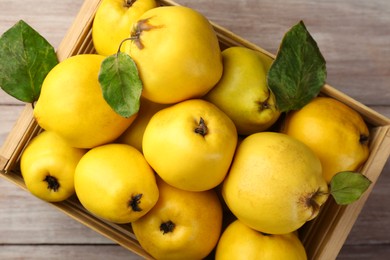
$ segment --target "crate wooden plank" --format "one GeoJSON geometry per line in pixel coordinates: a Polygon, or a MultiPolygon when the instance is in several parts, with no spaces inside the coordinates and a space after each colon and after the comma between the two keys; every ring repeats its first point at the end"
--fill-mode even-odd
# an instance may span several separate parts
{"type": "Polygon", "coordinates": [[[338,255],[337,260],[357,260],[355,259],[369,260],[373,259],[380,260],[385,260],[389,258],[390,252],[390,248],[388,245],[384,244],[365,244],[363,245],[348,245],[341,251],[339,257],[338,255]]]}
{"type": "Polygon", "coordinates": [[[345,244],[348,245],[381,244],[389,244],[390,240],[390,235],[387,228],[390,224],[390,206],[388,202],[390,187],[390,161],[388,161],[384,168],[382,173],[374,187],[359,216],[351,231],[345,244]]]}
{"type": "Polygon", "coordinates": [[[39,127],[34,119],[32,113],[33,109],[31,105],[25,105],[18,119],[12,129],[11,134],[8,135],[4,143],[0,149],[0,169],[6,172],[13,168],[21,153],[30,139],[39,131],[39,127]]]}
{"type": "Polygon", "coordinates": [[[109,255],[109,260],[120,260],[124,259],[129,260],[140,260],[145,258],[136,255],[132,255],[126,250],[116,245],[76,245],[72,244],[66,245],[47,244],[45,245],[0,245],[0,259],[21,259],[20,256],[28,256],[27,259],[32,260],[49,260],[56,259],[60,260],[64,259],[81,260],[89,259],[100,260],[106,260],[109,255]]]}
{"type": "MultiPolygon", "coordinates": [[[[7,196],[0,196],[0,245],[9,244],[9,245],[26,244],[96,244],[112,244],[115,243],[102,236],[96,235],[96,232],[56,210],[49,204],[35,197],[27,191],[17,187],[15,184],[4,179],[0,179],[0,186],[1,194],[7,194],[7,196]]],[[[0,259],[8,259],[1,257],[0,251],[0,259]]]]}
{"type": "MultiPolygon", "coordinates": [[[[83,260],[87,259],[104,260],[109,256],[110,260],[120,260],[124,259],[129,260],[141,260],[145,258],[130,253],[126,250],[116,245],[76,245],[72,244],[68,245],[53,245],[50,244],[46,245],[0,245],[0,259],[20,259],[20,256],[28,256],[28,260],[52,260],[54,255],[56,259],[62,260],[61,259],[83,260]]],[[[387,259],[390,252],[390,247],[383,245],[356,245],[354,246],[347,246],[336,259],[339,260],[373,259],[387,259]]]]}
{"type": "Polygon", "coordinates": [[[309,255],[315,259],[332,259],[336,258],[343,245],[374,186],[379,176],[378,171],[381,172],[390,153],[390,126],[386,126],[375,129],[374,135],[375,139],[371,144],[371,154],[369,158],[362,169],[362,173],[368,177],[373,183],[358,201],[346,206],[340,206],[334,203],[332,199],[328,200],[325,206],[322,210],[327,214],[322,214],[308,225],[310,228],[303,228],[306,232],[303,236],[303,242],[307,250],[309,255]],[[322,234],[320,237],[318,234],[322,234]]]}
{"type": "Polygon", "coordinates": [[[23,105],[13,106],[15,105],[0,105],[0,113],[1,123],[0,134],[0,147],[9,134],[24,107],[23,105]]]}

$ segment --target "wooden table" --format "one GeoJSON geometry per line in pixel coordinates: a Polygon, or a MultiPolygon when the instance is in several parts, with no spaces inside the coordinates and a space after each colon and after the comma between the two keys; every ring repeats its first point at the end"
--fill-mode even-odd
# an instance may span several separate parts
{"type": "MultiPolygon", "coordinates": [[[[365,1],[361,0],[322,1],[294,0],[289,1],[277,0],[212,0],[177,0],[178,3],[189,6],[201,12],[211,20],[275,54],[283,34],[292,26],[302,19],[317,42],[327,62],[328,74],[328,83],[384,115],[390,116],[390,1],[386,0],[365,1]]],[[[98,234],[66,216],[46,203],[39,200],[0,177],[0,259],[139,259],[137,257],[98,234]]],[[[338,259],[387,259],[390,252],[390,163],[388,162],[380,178],[357,221],[340,254],[338,259]]],[[[84,0],[64,0],[60,1],[44,0],[37,1],[31,0],[20,1],[0,0],[0,30],[1,34],[22,18],[26,21],[57,47],[73,20],[84,0]]],[[[4,141],[23,107],[22,103],[17,101],[0,91],[0,145],[4,141]]]]}

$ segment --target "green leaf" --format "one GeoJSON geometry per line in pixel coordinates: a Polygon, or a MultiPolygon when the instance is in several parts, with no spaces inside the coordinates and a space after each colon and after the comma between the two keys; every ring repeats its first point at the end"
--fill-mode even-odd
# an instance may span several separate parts
{"type": "Polygon", "coordinates": [[[360,173],[356,172],[344,171],[346,172],[340,172],[335,175],[331,180],[330,185],[330,193],[334,198],[337,204],[342,205],[346,205],[358,200],[361,196],[368,188],[372,182],[365,176],[360,173]]]}
{"type": "Polygon", "coordinates": [[[22,19],[0,37],[0,87],[7,93],[17,99],[24,102],[32,103],[38,99],[43,81],[48,73],[58,62],[55,51],[48,41],[26,23],[22,19]]]}
{"type": "Polygon", "coordinates": [[[140,100],[142,89],[142,82],[139,76],[137,66],[131,57],[127,54],[120,52],[119,53],[106,57],[103,61],[100,69],[99,80],[103,93],[103,95],[108,104],[120,115],[124,117],[130,117],[139,111],[140,100]]]}
{"type": "Polygon", "coordinates": [[[276,57],[267,75],[268,86],[273,92],[276,98],[276,102],[278,107],[281,112],[300,109],[314,98],[320,91],[326,80],[326,63],[315,41],[307,30],[303,22],[301,20],[297,25],[293,26],[285,35],[282,41],[276,57]]]}

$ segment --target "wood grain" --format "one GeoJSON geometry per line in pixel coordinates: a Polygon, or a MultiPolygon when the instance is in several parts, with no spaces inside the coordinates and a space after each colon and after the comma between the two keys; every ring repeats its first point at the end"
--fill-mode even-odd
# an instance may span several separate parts
{"type": "MultiPolygon", "coordinates": [[[[184,0],[177,0],[178,3],[191,7],[203,13],[212,21],[275,54],[284,33],[299,20],[303,20],[318,44],[327,62],[328,74],[328,82],[333,86],[390,118],[390,15],[390,2],[386,0],[363,1],[359,0],[323,1],[317,0],[313,1],[297,0],[288,1],[276,0],[217,0],[213,1],[201,0],[196,1],[184,0]]],[[[58,259],[103,259],[109,257],[113,259],[140,259],[135,255],[130,253],[93,231],[66,216],[52,207],[0,177],[0,259],[50,259],[54,256],[58,259]]],[[[388,162],[351,232],[340,254],[338,259],[387,259],[390,252],[390,163],[388,162]]],[[[22,1],[0,0],[0,35],[20,19],[25,20],[44,36],[56,48],[71,24],[83,1],[79,0],[52,1],[48,0],[35,1],[31,0],[22,1]]],[[[23,108],[23,104],[0,91],[0,143],[1,145],[23,108]]]]}
{"type": "Polygon", "coordinates": [[[84,260],[94,259],[95,260],[106,260],[108,256],[110,260],[119,260],[123,259],[132,260],[140,260],[141,258],[135,255],[131,256],[127,250],[116,245],[83,245],[79,244],[61,245],[52,245],[48,244],[46,245],[6,245],[1,247],[0,258],[3,259],[13,259],[44,260],[61,259],[84,260]]]}

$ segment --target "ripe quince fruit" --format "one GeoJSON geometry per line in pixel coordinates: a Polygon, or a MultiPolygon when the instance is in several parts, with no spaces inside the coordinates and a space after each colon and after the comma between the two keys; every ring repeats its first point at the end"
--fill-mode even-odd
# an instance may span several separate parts
{"type": "Polygon", "coordinates": [[[20,166],[23,179],[28,190],[37,197],[43,200],[51,202],[58,202],[66,199],[73,195],[75,191],[74,184],[74,178],[76,166],[81,158],[86,152],[86,150],[72,147],[67,144],[60,136],[53,132],[48,131],[44,131],[32,139],[23,152],[21,156],[20,166]]]}
{"type": "Polygon", "coordinates": [[[129,37],[133,25],[143,13],[150,9],[155,8],[157,5],[155,0],[102,0],[97,10],[93,21],[92,30],[92,37],[94,46],[98,54],[108,56],[116,53],[118,50],[122,41],[129,37]]]}
{"type": "Polygon", "coordinates": [[[91,148],[114,141],[117,138],[127,129],[137,116],[137,113],[128,118],[123,117],[116,113],[104,99],[98,78],[101,64],[105,56],[94,54],[80,54],[69,58],[56,65],[48,74],[44,80],[41,89],[41,94],[35,105],[34,112],[34,116],[41,127],[46,130],[55,132],[63,138],[71,146],[79,148],[91,148]]]}
{"type": "Polygon", "coordinates": [[[145,160],[142,154],[134,147],[124,144],[118,144],[112,143],[93,148],[85,154],[77,165],[74,179],[76,194],[82,205],[90,212],[95,215],[108,221],[121,224],[132,222],[146,214],[157,202],[159,195],[154,172],[145,160]]]}
{"type": "Polygon", "coordinates": [[[150,120],[145,130],[142,143],[143,153],[147,161],[161,178],[166,182],[174,187],[192,191],[202,191],[214,188],[222,182],[228,171],[235,151],[237,140],[237,133],[234,124],[227,115],[211,103],[200,99],[191,99],[172,105],[157,112],[150,120]]]}
{"type": "Polygon", "coordinates": [[[135,25],[131,34],[133,39],[127,48],[127,52],[134,60],[137,65],[143,85],[142,96],[156,103],[172,104],[192,98],[199,98],[208,92],[218,81],[222,74],[223,67],[221,53],[217,36],[211,24],[203,15],[191,8],[182,6],[163,6],[149,10],[141,16],[135,25]]]}
{"type": "Polygon", "coordinates": [[[237,218],[245,224],[258,231],[270,234],[283,234],[295,231],[308,221],[313,219],[318,215],[321,206],[329,197],[328,186],[322,174],[321,162],[310,148],[298,140],[285,134],[274,132],[259,132],[246,137],[237,148],[230,170],[223,183],[222,190],[222,195],[228,207],[237,218]]]}
{"type": "Polygon", "coordinates": [[[247,260],[252,259],[273,260],[278,259],[301,260],[306,260],[307,257],[305,249],[302,243],[294,232],[283,234],[274,235],[270,234],[266,234],[255,230],[242,223],[240,220],[235,220],[224,230],[216,248],[215,260],[222,260],[238,259],[247,260]]]}
{"type": "Polygon", "coordinates": [[[160,196],[156,204],[146,215],[132,223],[132,228],[137,239],[143,248],[156,259],[182,260],[183,259],[204,259],[213,250],[217,243],[221,233],[223,213],[221,204],[215,190],[210,190],[198,192],[194,192],[182,190],[169,185],[161,179],[157,178],[158,187],[160,192],[160,196]]]}
{"type": "Polygon", "coordinates": [[[316,97],[309,103],[299,110],[288,112],[281,131],[299,140],[311,148],[319,158],[322,164],[323,174],[328,184],[334,175],[342,171],[355,171],[359,169],[367,159],[369,154],[369,131],[367,126],[360,114],[340,101],[330,97],[316,97]]]}
{"type": "Polygon", "coordinates": [[[232,119],[236,126],[238,134],[243,135],[247,135],[266,130],[270,128],[277,120],[281,114],[276,105],[275,97],[272,91],[268,88],[267,81],[267,74],[272,63],[272,59],[268,56],[260,52],[245,47],[236,46],[225,49],[222,53],[224,70],[221,79],[216,85],[204,98],[218,107],[228,115],[232,119]]]}

